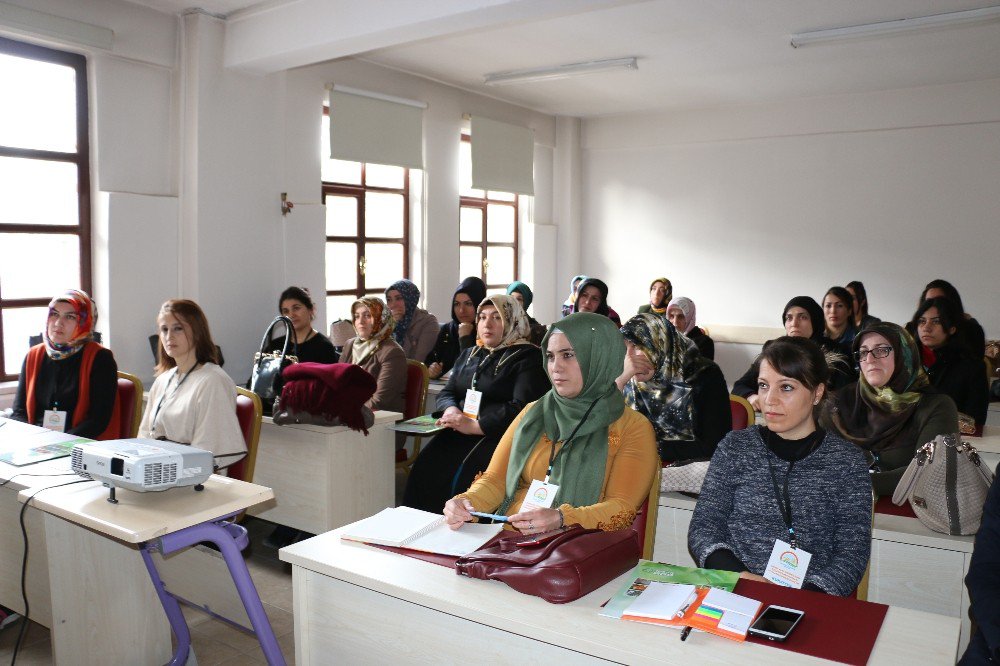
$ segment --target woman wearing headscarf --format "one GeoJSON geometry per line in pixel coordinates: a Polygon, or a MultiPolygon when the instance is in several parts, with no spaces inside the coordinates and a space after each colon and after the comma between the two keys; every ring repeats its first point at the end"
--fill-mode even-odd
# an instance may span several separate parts
{"type": "Polygon", "coordinates": [[[672,285],[669,279],[662,277],[657,277],[651,282],[649,290],[649,303],[638,307],[638,314],[651,313],[662,315],[666,315],[668,304],[672,299],[672,285]]]}
{"type": "Polygon", "coordinates": [[[388,308],[395,322],[393,337],[403,350],[406,358],[423,361],[433,349],[439,332],[439,326],[435,316],[417,306],[420,296],[419,288],[410,280],[402,279],[395,282],[385,290],[385,297],[388,308]]]}
{"type": "Polygon", "coordinates": [[[451,321],[440,325],[438,336],[433,349],[426,359],[431,378],[435,379],[451,370],[456,360],[462,351],[475,345],[476,337],[476,309],[486,296],[486,285],[479,277],[471,276],[466,278],[459,284],[454,293],[452,307],[451,321]]]}
{"type": "Polygon", "coordinates": [[[864,329],[855,339],[853,347],[856,359],[860,362],[861,376],[858,381],[839,390],[823,415],[822,422],[825,428],[834,430],[866,452],[868,456],[874,490],[877,495],[891,495],[918,447],[932,440],[938,435],[958,432],[958,417],[955,403],[948,396],[935,392],[920,362],[920,352],[911,336],[895,323],[881,322],[864,329]]]}
{"type": "Polygon", "coordinates": [[[596,278],[586,278],[580,283],[574,305],[574,312],[592,312],[606,316],[619,327],[622,325],[619,315],[607,303],[609,288],[603,281],[596,278]]]}
{"type": "Polygon", "coordinates": [[[96,307],[87,294],[79,290],[68,290],[49,302],[47,323],[43,333],[43,342],[30,349],[23,362],[12,412],[13,419],[93,439],[114,439],[119,437],[117,412],[117,366],[112,352],[93,341],[97,312],[96,307]]]}
{"type": "Polygon", "coordinates": [[[545,532],[563,525],[579,524],[586,528],[614,530],[628,527],[648,494],[658,465],[653,428],[645,417],[626,407],[621,393],[614,383],[622,367],[626,348],[621,335],[606,317],[579,312],[553,325],[544,340],[545,358],[542,362],[553,386],[539,401],[527,405],[506,431],[484,474],[465,492],[448,501],[443,512],[453,530],[474,519],[468,511],[493,512],[510,516],[510,526],[525,533],[545,532]],[[522,507],[532,482],[545,480],[559,488],[546,507],[522,507]]]}
{"type": "Polygon", "coordinates": [[[623,371],[616,381],[617,386],[623,390],[626,404],[649,419],[653,424],[661,459],[670,462],[693,459],[707,459],[711,457],[718,443],[732,428],[729,394],[721,369],[712,361],[702,356],[692,342],[683,336],[664,317],[651,313],[633,316],[621,329],[627,348],[623,371]]]}
{"type": "MultiPolygon", "coordinates": [[[[824,338],[824,317],[823,310],[813,298],[808,296],[798,296],[791,299],[783,310],[782,321],[787,336],[808,338],[820,345],[829,356],[828,361],[830,368],[828,389],[835,390],[854,382],[858,378],[853,363],[841,354],[839,346],[831,343],[824,338]]],[[[747,399],[755,409],[759,411],[757,382],[758,362],[754,361],[746,373],[733,384],[732,394],[747,399]]]]}
{"type": "Polygon", "coordinates": [[[540,350],[528,342],[528,323],[520,304],[508,295],[495,295],[483,300],[479,307],[477,318],[478,346],[464,350],[456,362],[451,377],[437,398],[438,424],[449,428],[436,435],[417,457],[407,480],[403,505],[438,513],[447,500],[459,490],[468,487],[476,476],[486,468],[499,441],[513,420],[526,404],[539,398],[550,386],[539,360],[540,350]]]}
{"type": "Polygon", "coordinates": [[[353,323],[357,336],[348,341],[340,357],[340,362],[357,364],[376,378],[377,390],[366,404],[372,411],[381,410],[402,412],[404,408],[407,370],[406,358],[401,347],[391,337],[395,321],[382,299],[375,297],[366,297],[353,302],[351,310],[353,323]]]}
{"type": "Polygon", "coordinates": [[[561,314],[563,318],[574,312],[574,306],[578,292],[579,284],[587,277],[584,275],[575,275],[570,282],[570,290],[568,295],[561,308],[561,314]]]}
{"type": "Polygon", "coordinates": [[[536,346],[540,344],[547,330],[546,326],[541,324],[531,316],[527,314],[527,310],[530,306],[533,300],[533,294],[530,288],[524,283],[520,281],[513,281],[507,288],[506,293],[516,299],[521,305],[524,311],[528,321],[530,330],[529,341],[536,346]]]}
{"type": "Polygon", "coordinates": [[[694,302],[685,297],[679,297],[669,301],[666,310],[667,318],[676,329],[693,341],[703,356],[714,361],[714,341],[700,328],[696,324],[696,308],[694,302]]]}

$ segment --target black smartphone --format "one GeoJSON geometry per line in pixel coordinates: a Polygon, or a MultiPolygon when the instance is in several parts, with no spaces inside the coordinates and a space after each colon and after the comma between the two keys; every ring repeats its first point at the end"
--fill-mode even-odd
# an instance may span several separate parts
{"type": "Polygon", "coordinates": [[[803,611],[785,607],[771,605],[762,612],[749,628],[749,633],[756,636],[779,642],[784,641],[789,635],[804,615],[803,611]]]}

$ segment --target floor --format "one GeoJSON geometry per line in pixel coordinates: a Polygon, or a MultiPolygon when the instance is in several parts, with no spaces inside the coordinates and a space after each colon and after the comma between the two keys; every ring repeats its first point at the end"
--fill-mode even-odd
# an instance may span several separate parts
{"type": "MultiPolygon", "coordinates": [[[[291,567],[279,561],[276,550],[264,546],[262,541],[273,530],[273,524],[247,516],[245,523],[251,540],[246,561],[286,661],[290,666],[295,664],[292,605],[291,567]]],[[[254,636],[197,610],[185,607],[184,611],[192,634],[192,642],[198,666],[212,666],[267,663],[254,636]]],[[[16,662],[19,666],[40,666],[53,664],[49,630],[31,621],[16,662]]],[[[15,623],[0,631],[0,664],[10,664],[13,648],[21,623],[15,623]]]]}

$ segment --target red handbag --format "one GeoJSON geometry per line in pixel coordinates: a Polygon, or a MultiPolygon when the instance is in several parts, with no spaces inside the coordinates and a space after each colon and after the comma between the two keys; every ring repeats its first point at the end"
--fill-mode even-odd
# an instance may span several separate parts
{"type": "Polygon", "coordinates": [[[634,567],[639,560],[641,549],[636,532],[631,528],[610,532],[575,525],[556,534],[546,533],[528,536],[517,533],[502,536],[490,545],[458,559],[455,566],[458,574],[481,579],[500,580],[519,592],[540,597],[551,603],[566,603],[580,598],[634,567]],[[539,541],[536,546],[518,546],[516,542],[528,540],[539,541]]]}

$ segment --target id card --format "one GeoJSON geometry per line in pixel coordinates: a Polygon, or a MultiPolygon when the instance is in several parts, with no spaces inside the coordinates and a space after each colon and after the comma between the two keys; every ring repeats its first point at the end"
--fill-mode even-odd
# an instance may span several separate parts
{"type": "Polygon", "coordinates": [[[65,432],[67,411],[51,410],[45,410],[44,413],[42,426],[47,429],[59,432],[65,432]]]}
{"type": "Polygon", "coordinates": [[[557,484],[548,483],[537,479],[532,481],[521,507],[520,511],[523,511],[540,508],[551,508],[553,502],[559,487],[557,484]]]}
{"type": "Polygon", "coordinates": [[[807,551],[800,548],[794,549],[786,542],[777,538],[763,576],[767,580],[783,586],[801,589],[805,578],[812,555],[807,551]]]}
{"type": "Polygon", "coordinates": [[[472,389],[468,389],[465,398],[463,410],[463,414],[472,419],[477,420],[479,415],[482,392],[472,389]]]}

